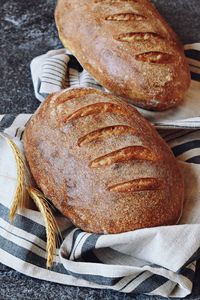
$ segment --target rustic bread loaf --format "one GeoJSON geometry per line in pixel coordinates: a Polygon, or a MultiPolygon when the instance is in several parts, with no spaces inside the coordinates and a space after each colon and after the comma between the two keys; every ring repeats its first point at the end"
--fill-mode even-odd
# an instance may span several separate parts
{"type": "Polygon", "coordinates": [[[57,26],[60,38],[63,43],[77,58],[84,68],[106,88],[115,94],[126,98],[137,105],[152,110],[164,110],[177,105],[182,100],[184,95],[190,84],[190,76],[188,67],[183,50],[175,34],[169,26],[159,14],[153,5],[149,0],[58,0],[55,16],[57,26]]]}
{"type": "Polygon", "coordinates": [[[26,157],[36,182],[41,189],[57,208],[77,226],[86,231],[100,233],[116,233],[128,231],[140,228],[162,225],[175,224],[179,219],[182,209],[184,189],[182,178],[175,159],[171,151],[153,127],[133,108],[126,103],[111,95],[94,89],[69,89],[49,96],[32,118],[26,127],[24,135],[24,145],[26,157]]]}

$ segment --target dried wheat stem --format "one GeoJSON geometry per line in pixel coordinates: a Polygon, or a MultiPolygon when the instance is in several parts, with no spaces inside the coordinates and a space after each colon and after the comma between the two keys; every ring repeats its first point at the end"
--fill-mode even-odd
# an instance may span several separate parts
{"type": "Polygon", "coordinates": [[[53,258],[56,251],[56,244],[57,226],[56,221],[51,211],[45,198],[41,192],[35,188],[29,187],[28,192],[30,196],[34,201],[42,215],[44,219],[45,223],[47,239],[47,244],[46,248],[47,252],[47,268],[51,267],[53,263],[53,258]]]}
{"type": "Polygon", "coordinates": [[[23,208],[24,206],[25,198],[26,194],[25,177],[25,162],[23,157],[20,151],[16,145],[10,138],[6,137],[5,138],[7,142],[11,148],[15,156],[16,163],[17,167],[17,184],[15,192],[10,210],[9,217],[12,222],[15,216],[18,207],[23,208]]]}
{"type": "Polygon", "coordinates": [[[14,154],[17,168],[17,184],[15,192],[11,206],[9,216],[12,222],[19,207],[22,208],[24,207],[25,199],[27,192],[33,200],[37,206],[43,217],[45,222],[47,239],[47,248],[46,246],[47,254],[47,268],[51,267],[53,263],[53,258],[56,251],[56,240],[58,229],[59,231],[57,224],[48,204],[48,203],[43,194],[39,191],[31,186],[31,182],[29,170],[27,169],[25,161],[20,151],[15,143],[6,135],[0,134],[7,142],[11,148],[14,154]]]}

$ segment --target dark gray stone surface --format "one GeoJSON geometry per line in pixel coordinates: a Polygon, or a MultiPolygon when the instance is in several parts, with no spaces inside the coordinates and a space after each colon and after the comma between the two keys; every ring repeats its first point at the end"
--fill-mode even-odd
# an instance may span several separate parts
{"type": "Polygon", "coordinates": [[[39,103],[34,96],[30,72],[30,62],[34,57],[44,53],[49,50],[61,47],[57,34],[54,22],[54,14],[55,0],[16,0],[0,0],[1,19],[0,34],[1,41],[0,45],[1,49],[0,57],[1,75],[1,81],[0,88],[1,98],[0,113],[19,112],[32,112],[38,107],[39,103]]]}
{"type": "MultiPolygon", "coordinates": [[[[55,0],[0,0],[0,15],[1,21],[0,32],[1,46],[0,57],[0,92],[1,96],[0,101],[0,114],[7,113],[33,112],[38,107],[39,103],[34,96],[29,67],[31,59],[36,56],[44,53],[49,50],[61,47],[57,34],[54,22],[53,13],[55,5],[55,0]]],[[[115,292],[102,290],[94,290],[85,288],[71,287],[46,282],[30,278],[0,264],[0,300],[14,299],[61,299],[68,299],[72,300],[81,299],[87,300],[96,299],[110,299],[108,300],[120,299],[157,300],[163,298],[157,297],[139,296],[119,294],[115,292]]],[[[181,39],[184,43],[190,43],[200,41],[200,0],[155,0],[156,5],[161,13],[168,21],[179,35],[181,39]]],[[[199,263],[193,292],[189,299],[200,299],[200,263],[199,263]]]]}
{"type": "MultiPolygon", "coordinates": [[[[4,0],[0,0],[1,19],[0,34],[1,44],[0,42],[1,51],[0,55],[1,77],[0,91],[1,95],[0,104],[0,113],[21,112],[33,112],[40,103],[34,97],[29,67],[31,59],[36,56],[44,53],[48,50],[61,47],[55,26],[53,13],[55,5],[55,0],[4,0]]],[[[200,0],[155,0],[157,7],[169,22],[179,35],[184,43],[188,43],[196,41],[200,41],[200,0]]]]}
{"type": "MultiPolygon", "coordinates": [[[[0,265],[0,300],[43,300],[47,299],[62,300],[133,300],[131,299],[140,300],[161,300],[166,298],[161,297],[138,295],[134,295],[124,294],[116,292],[109,290],[97,290],[93,289],[68,286],[47,282],[40,280],[31,278],[21,274],[1,264],[0,265]]],[[[186,299],[195,300],[200,300],[200,264],[199,262],[196,275],[196,279],[194,285],[193,293],[186,299]]]]}

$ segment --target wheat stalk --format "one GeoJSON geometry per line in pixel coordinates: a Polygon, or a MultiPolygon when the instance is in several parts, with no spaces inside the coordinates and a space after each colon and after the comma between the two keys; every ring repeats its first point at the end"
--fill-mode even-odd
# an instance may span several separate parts
{"type": "Polygon", "coordinates": [[[56,221],[53,215],[43,194],[38,190],[32,187],[28,187],[28,192],[30,196],[34,201],[36,205],[40,211],[44,219],[45,223],[47,239],[47,248],[46,246],[47,252],[47,268],[51,267],[53,263],[53,258],[56,251],[56,243],[57,225],[56,221]]]}
{"type": "Polygon", "coordinates": [[[16,214],[18,207],[23,208],[25,203],[26,195],[27,197],[27,193],[35,203],[44,218],[46,230],[47,240],[47,244],[46,248],[47,254],[47,268],[51,267],[53,263],[53,258],[56,251],[56,238],[59,231],[56,221],[48,204],[48,201],[40,191],[32,187],[31,186],[31,176],[26,164],[25,160],[19,149],[15,143],[6,134],[0,133],[0,136],[4,138],[7,142],[11,148],[14,154],[17,168],[17,183],[14,196],[11,204],[9,216],[11,221],[13,221],[16,214]]]}
{"type": "Polygon", "coordinates": [[[20,151],[16,145],[11,139],[6,136],[4,136],[4,137],[11,148],[14,154],[17,168],[17,185],[15,191],[15,192],[12,203],[10,209],[9,217],[11,221],[13,221],[17,211],[18,207],[23,208],[24,206],[26,195],[27,194],[26,189],[25,180],[26,182],[25,162],[23,157],[20,151]]]}

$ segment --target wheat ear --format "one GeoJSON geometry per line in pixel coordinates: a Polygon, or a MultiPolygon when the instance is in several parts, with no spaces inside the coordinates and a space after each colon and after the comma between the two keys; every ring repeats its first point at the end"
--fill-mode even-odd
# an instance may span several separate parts
{"type": "Polygon", "coordinates": [[[47,242],[46,251],[47,249],[47,268],[51,267],[53,263],[53,258],[56,251],[56,235],[59,230],[55,219],[50,209],[46,199],[42,193],[36,189],[30,186],[31,184],[30,174],[25,162],[23,156],[15,143],[6,135],[1,133],[0,135],[5,139],[11,148],[14,154],[17,168],[17,184],[15,192],[11,206],[9,216],[11,221],[13,221],[17,211],[18,207],[23,208],[24,206],[26,194],[28,193],[35,203],[40,211],[44,219],[46,228],[47,242]]]}
{"type": "Polygon", "coordinates": [[[29,187],[28,192],[30,196],[34,201],[36,205],[41,213],[44,219],[45,223],[47,239],[47,244],[46,248],[47,252],[47,268],[51,267],[53,263],[53,258],[56,251],[56,242],[57,228],[57,224],[55,219],[51,211],[45,198],[41,192],[35,188],[29,187]]]}
{"type": "Polygon", "coordinates": [[[16,145],[10,138],[6,137],[5,138],[7,142],[11,148],[15,156],[15,159],[17,167],[17,184],[15,192],[12,203],[10,209],[9,217],[11,221],[13,221],[17,211],[18,207],[23,208],[24,206],[25,198],[26,194],[25,177],[25,162],[23,157],[20,151],[16,145]]]}

